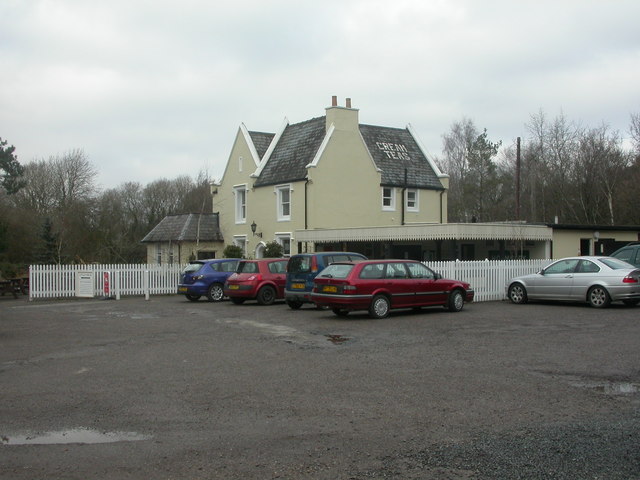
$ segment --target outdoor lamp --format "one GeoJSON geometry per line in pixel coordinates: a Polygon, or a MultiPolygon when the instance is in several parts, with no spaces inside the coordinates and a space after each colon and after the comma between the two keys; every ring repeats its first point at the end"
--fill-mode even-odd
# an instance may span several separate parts
{"type": "Polygon", "coordinates": [[[254,220],[250,227],[253,235],[262,238],[262,232],[256,233],[257,225],[254,220]]]}

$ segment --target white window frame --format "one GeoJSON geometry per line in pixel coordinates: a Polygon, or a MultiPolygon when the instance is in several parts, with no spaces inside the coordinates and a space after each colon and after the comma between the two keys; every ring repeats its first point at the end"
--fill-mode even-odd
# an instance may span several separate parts
{"type": "Polygon", "coordinates": [[[381,192],[382,200],[381,198],[382,208],[383,211],[396,211],[396,191],[395,187],[382,187],[381,192]],[[389,190],[391,196],[385,196],[385,190],[389,190]],[[389,205],[385,205],[385,200],[389,198],[389,205]]]}
{"type": "Polygon", "coordinates": [[[234,192],[234,199],[235,221],[236,224],[246,224],[247,212],[247,188],[246,184],[234,186],[233,194],[234,192]]]}
{"type": "Polygon", "coordinates": [[[275,239],[283,248],[283,256],[289,257],[291,254],[292,236],[290,232],[285,232],[287,233],[276,233],[275,235],[275,239]],[[289,248],[287,252],[285,245],[286,242],[288,242],[289,248]]]}
{"type": "Polygon", "coordinates": [[[237,235],[233,237],[233,244],[241,248],[245,257],[246,257],[247,249],[247,236],[245,235],[237,235]]]}
{"type": "Polygon", "coordinates": [[[411,212],[419,212],[419,189],[410,188],[405,190],[405,201],[406,211],[411,212]],[[409,200],[409,193],[415,193],[413,201],[414,205],[410,207],[409,200]]]}
{"type": "Polygon", "coordinates": [[[277,221],[291,221],[292,198],[292,194],[293,190],[290,184],[287,185],[280,185],[275,187],[276,201],[277,221]],[[285,204],[283,198],[283,192],[288,192],[288,200],[287,204],[288,208],[288,214],[285,214],[284,209],[285,204]]]}

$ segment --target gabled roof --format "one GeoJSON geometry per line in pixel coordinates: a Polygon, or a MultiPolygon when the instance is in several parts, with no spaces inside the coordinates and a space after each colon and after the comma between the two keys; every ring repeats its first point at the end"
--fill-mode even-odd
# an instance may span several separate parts
{"type": "MultiPolygon", "coordinates": [[[[359,124],[359,129],[366,146],[377,168],[382,172],[381,185],[428,189],[444,190],[439,177],[440,173],[428,159],[410,129],[403,129],[359,124]],[[407,178],[405,186],[405,169],[407,174],[407,178]]],[[[265,186],[304,180],[307,175],[307,167],[314,159],[326,135],[326,117],[323,116],[296,124],[286,126],[268,158],[263,158],[275,134],[250,132],[251,138],[264,164],[256,173],[255,187],[265,186]]]]}
{"type": "Polygon", "coordinates": [[[275,135],[274,133],[256,132],[250,131],[249,134],[258,154],[259,158],[262,159],[270,144],[275,135]]]}
{"type": "Polygon", "coordinates": [[[208,214],[184,214],[167,216],[142,239],[142,243],[159,242],[214,241],[223,241],[223,237],[219,227],[218,213],[210,213],[208,214]]]}
{"type": "Polygon", "coordinates": [[[325,135],[325,117],[320,117],[296,124],[287,125],[271,155],[255,183],[256,187],[303,180],[307,174],[306,167],[313,159],[320,146],[325,135]]]}
{"type": "Polygon", "coordinates": [[[359,128],[366,145],[376,165],[382,172],[381,184],[385,186],[404,186],[415,188],[443,190],[442,185],[436,173],[412,134],[408,129],[403,129],[360,124],[359,128]],[[405,169],[407,174],[407,181],[405,185],[405,169]]]}

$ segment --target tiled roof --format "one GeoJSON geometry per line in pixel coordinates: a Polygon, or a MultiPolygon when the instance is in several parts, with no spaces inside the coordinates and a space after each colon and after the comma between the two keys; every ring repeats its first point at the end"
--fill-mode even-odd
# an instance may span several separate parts
{"type": "Polygon", "coordinates": [[[302,180],[307,176],[306,166],[312,161],[320,146],[326,133],[325,126],[325,117],[320,117],[296,124],[287,125],[274,150],[256,182],[255,187],[302,180]]]}
{"type": "Polygon", "coordinates": [[[211,213],[209,214],[184,214],[167,216],[142,239],[143,243],[147,242],[190,241],[224,241],[219,226],[218,213],[211,213]]]}
{"type": "MultiPolygon", "coordinates": [[[[376,165],[382,172],[381,184],[387,186],[405,186],[405,169],[407,173],[406,187],[442,190],[443,188],[439,178],[409,130],[360,124],[359,129],[367,147],[376,165]]],[[[274,150],[255,183],[257,187],[303,180],[307,174],[306,167],[315,157],[326,134],[326,117],[323,116],[286,127],[274,150]]],[[[267,138],[271,141],[273,134],[260,134],[250,132],[261,158],[268,147],[267,138]],[[263,141],[264,151],[258,148],[259,141],[263,141]]]]}
{"type": "Polygon", "coordinates": [[[258,154],[259,158],[262,159],[270,144],[275,135],[276,134],[271,133],[257,132],[249,132],[249,134],[258,154]]]}
{"type": "Polygon", "coordinates": [[[407,186],[412,188],[435,189],[443,189],[441,182],[414,138],[408,129],[401,129],[360,124],[360,130],[366,145],[378,168],[382,170],[381,184],[388,186],[405,186],[405,168],[407,172],[407,186]]]}

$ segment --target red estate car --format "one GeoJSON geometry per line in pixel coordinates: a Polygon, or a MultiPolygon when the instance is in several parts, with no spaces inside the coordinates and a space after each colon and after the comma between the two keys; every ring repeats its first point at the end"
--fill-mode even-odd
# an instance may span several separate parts
{"type": "Polygon", "coordinates": [[[351,310],[368,310],[372,318],[385,318],[391,309],[402,308],[415,308],[438,305],[443,306],[454,312],[462,310],[464,303],[473,301],[474,292],[469,283],[445,279],[418,261],[406,260],[368,260],[360,262],[346,262],[334,263],[323,270],[314,280],[314,288],[310,299],[319,306],[331,308],[337,316],[346,316],[351,310]]]}
{"type": "Polygon", "coordinates": [[[234,304],[241,304],[248,299],[255,299],[262,305],[270,305],[277,299],[283,299],[286,280],[286,267],[288,259],[284,258],[273,259],[241,260],[238,265],[236,272],[227,279],[224,286],[224,295],[229,297],[234,304]]]}

